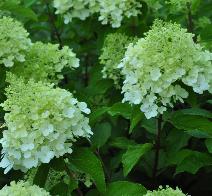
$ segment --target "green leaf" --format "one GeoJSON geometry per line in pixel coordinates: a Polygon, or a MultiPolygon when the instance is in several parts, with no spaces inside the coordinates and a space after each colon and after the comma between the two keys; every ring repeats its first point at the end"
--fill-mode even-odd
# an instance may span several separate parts
{"type": "Polygon", "coordinates": [[[141,126],[146,129],[149,133],[156,134],[156,130],[157,130],[156,126],[157,122],[156,124],[156,119],[154,118],[148,119],[144,118],[141,123],[141,126]]]}
{"type": "Polygon", "coordinates": [[[96,189],[92,189],[88,192],[87,192],[85,196],[100,196],[98,191],[96,189]]]}
{"type": "Polygon", "coordinates": [[[107,141],[111,135],[111,125],[108,123],[100,123],[102,124],[97,124],[97,126],[95,127],[93,131],[94,133],[91,138],[92,145],[95,147],[99,148],[103,146],[107,141]]]}
{"type": "Polygon", "coordinates": [[[132,146],[129,147],[125,154],[123,154],[122,160],[124,171],[124,176],[127,176],[132,169],[137,163],[142,156],[146,153],[151,150],[152,146],[153,145],[149,143],[145,143],[147,144],[144,144],[132,146]]]}
{"type": "Polygon", "coordinates": [[[37,2],[37,0],[24,0],[24,3],[25,7],[29,7],[37,2]]]}
{"type": "Polygon", "coordinates": [[[1,6],[2,11],[3,10],[6,10],[12,12],[12,14],[13,14],[18,17],[24,20],[28,19],[31,20],[37,21],[37,16],[33,10],[29,8],[21,6],[15,4],[7,3],[9,2],[5,3],[1,6]]]}
{"type": "Polygon", "coordinates": [[[186,146],[187,146],[188,142],[191,137],[191,136],[185,133],[184,131],[176,129],[175,127],[174,129],[172,129],[166,138],[166,147],[167,151],[171,153],[179,151],[180,149],[186,146]]]}
{"type": "Polygon", "coordinates": [[[53,195],[68,196],[69,196],[68,191],[68,185],[62,182],[60,182],[54,186],[50,191],[50,194],[53,195]]]}
{"type": "Polygon", "coordinates": [[[69,176],[69,184],[68,189],[70,193],[74,190],[78,188],[78,181],[74,179],[74,178],[69,176]]]}
{"type": "Polygon", "coordinates": [[[91,125],[95,124],[100,117],[106,113],[109,109],[108,107],[101,107],[103,108],[99,108],[97,109],[92,111],[89,117],[89,120],[91,125]]]}
{"type": "Polygon", "coordinates": [[[105,80],[99,80],[94,84],[92,84],[85,89],[86,94],[90,96],[99,95],[105,94],[113,85],[113,81],[112,80],[108,80],[104,79],[105,80]]]}
{"type": "Polygon", "coordinates": [[[127,119],[130,119],[132,112],[132,108],[129,104],[125,103],[117,103],[113,105],[108,111],[108,113],[112,116],[118,116],[118,115],[122,116],[127,119]]]}
{"type": "Polygon", "coordinates": [[[177,165],[175,175],[182,172],[187,172],[193,174],[195,174],[199,169],[203,167],[212,165],[212,156],[206,153],[195,151],[185,149],[185,150],[178,151],[177,153],[173,153],[168,156],[170,156],[168,160],[171,164],[177,165]]]}
{"type": "Polygon", "coordinates": [[[108,186],[106,194],[103,195],[106,196],[136,196],[140,195],[141,196],[145,194],[146,192],[146,188],[140,184],[136,183],[134,183],[126,181],[119,181],[111,183],[108,186]]]}
{"type": "Polygon", "coordinates": [[[136,142],[132,140],[130,140],[124,137],[117,137],[113,139],[112,139],[109,144],[110,146],[122,149],[126,149],[130,146],[136,145],[136,142]]]}
{"type": "Polygon", "coordinates": [[[74,165],[77,169],[85,173],[90,175],[92,179],[95,183],[97,188],[101,193],[105,192],[106,188],[105,179],[103,168],[101,162],[89,148],[78,148],[74,150],[74,151],[71,155],[69,161],[70,159],[70,163],[74,165]]]}
{"type": "Polygon", "coordinates": [[[209,152],[212,153],[212,139],[206,139],[205,142],[205,144],[209,152]]]}
{"type": "Polygon", "coordinates": [[[140,110],[140,108],[136,107],[135,109],[134,107],[131,117],[130,122],[130,126],[129,133],[132,133],[133,130],[137,125],[144,117],[144,115],[140,110]]]}
{"type": "Polygon", "coordinates": [[[185,115],[179,112],[180,113],[174,113],[170,120],[170,121],[176,128],[184,130],[189,134],[195,137],[200,138],[212,138],[212,122],[207,119],[200,116],[190,115],[185,115]]]}
{"type": "Polygon", "coordinates": [[[48,164],[44,164],[40,165],[37,171],[33,180],[33,184],[37,185],[42,188],[44,188],[48,175],[50,167],[50,165],[48,164]]]}
{"type": "Polygon", "coordinates": [[[191,109],[186,109],[180,110],[176,112],[175,111],[175,115],[181,115],[181,114],[185,115],[189,115],[200,116],[208,118],[212,118],[212,113],[206,110],[199,108],[189,108],[191,109]]]}
{"type": "Polygon", "coordinates": [[[212,24],[208,24],[202,31],[200,35],[202,40],[205,41],[212,41],[212,24]]]}

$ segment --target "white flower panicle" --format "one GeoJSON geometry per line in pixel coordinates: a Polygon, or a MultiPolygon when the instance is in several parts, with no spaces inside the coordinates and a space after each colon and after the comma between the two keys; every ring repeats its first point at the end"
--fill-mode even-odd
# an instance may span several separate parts
{"type": "Polygon", "coordinates": [[[66,153],[72,153],[72,143],[75,142],[78,137],[89,137],[92,133],[91,129],[89,125],[89,119],[83,115],[90,113],[90,109],[87,108],[87,104],[83,102],[78,102],[71,93],[63,89],[55,88],[51,85],[40,82],[37,83],[30,79],[26,84],[23,79],[19,79],[11,74],[8,77],[11,85],[6,89],[7,100],[1,105],[6,112],[5,117],[5,122],[8,129],[3,131],[3,137],[0,141],[2,145],[2,159],[0,163],[0,167],[5,168],[5,174],[12,168],[21,170],[24,172],[31,168],[36,167],[42,163],[49,163],[52,158],[62,156],[66,153]]]}
{"type": "Polygon", "coordinates": [[[82,20],[84,20],[92,14],[99,10],[97,2],[97,0],[54,0],[54,6],[56,9],[56,14],[62,14],[64,18],[64,23],[67,24],[72,21],[73,18],[78,18],[82,20]]]}
{"type": "Polygon", "coordinates": [[[172,187],[166,186],[164,189],[161,185],[158,190],[148,191],[147,192],[144,196],[186,196],[177,186],[176,189],[170,188],[172,187]]]}
{"type": "Polygon", "coordinates": [[[0,65],[2,64],[6,67],[11,67],[13,66],[15,62],[24,62],[25,60],[25,55],[26,51],[30,48],[31,42],[29,38],[28,37],[28,33],[24,28],[21,23],[9,17],[2,17],[4,18],[0,18],[0,42],[1,40],[0,49],[0,65]]]}
{"type": "Polygon", "coordinates": [[[54,6],[56,9],[56,14],[60,14],[64,16],[64,21],[66,24],[72,21],[73,18],[78,18],[82,20],[84,20],[91,15],[95,13],[99,14],[99,20],[102,21],[102,24],[111,24],[113,28],[121,27],[120,26],[122,21],[124,17],[130,18],[132,16],[136,16],[140,14],[142,5],[138,0],[54,0],[54,6]]]}
{"type": "Polygon", "coordinates": [[[110,35],[109,33],[105,39],[104,44],[102,49],[102,53],[99,59],[100,59],[100,62],[103,66],[102,73],[104,78],[112,79],[113,80],[116,87],[119,88],[120,88],[121,79],[122,77],[121,76],[120,69],[117,67],[121,60],[124,56],[126,48],[130,43],[133,43],[137,41],[137,38],[133,38],[128,36],[124,34],[118,33],[111,33],[110,35]]]}
{"type": "Polygon", "coordinates": [[[130,18],[130,17],[139,15],[140,13],[141,15],[141,10],[142,4],[137,0],[98,0],[100,7],[100,9],[99,14],[100,12],[99,20],[102,21],[102,24],[111,24],[113,28],[117,28],[121,26],[121,23],[124,17],[130,18]]]}
{"type": "Polygon", "coordinates": [[[60,50],[58,44],[50,44],[52,43],[45,44],[41,42],[37,42],[32,45],[25,57],[26,61],[17,66],[15,66],[11,69],[12,73],[16,74],[17,76],[21,76],[28,80],[32,78],[36,81],[44,81],[57,83],[59,80],[63,78],[62,72],[63,68],[67,67],[73,69],[79,67],[79,60],[80,59],[76,58],[76,55],[69,47],[65,46],[60,50]]]}
{"type": "Polygon", "coordinates": [[[16,183],[17,182],[13,181],[10,184],[10,186],[5,185],[0,191],[0,195],[3,196],[50,196],[50,195],[47,191],[42,188],[41,188],[36,185],[32,185],[28,182],[20,181],[16,183]]]}
{"type": "Polygon", "coordinates": [[[160,113],[161,114],[169,107],[173,107],[173,103],[177,101],[183,102],[184,99],[188,97],[188,93],[181,84],[182,83],[193,88],[193,91],[200,94],[207,90],[212,93],[212,80],[211,76],[212,72],[212,68],[211,64],[212,54],[208,51],[204,51],[200,45],[193,42],[193,34],[187,33],[186,29],[181,28],[179,24],[166,23],[159,20],[156,20],[151,30],[145,34],[145,38],[141,38],[136,44],[130,44],[127,49],[125,56],[119,66],[122,70],[122,74],[124,75],[124,83],[121,91],[124,93],[124,97],[123,102],[127,101],[132,104],[141,104],[141,109],[148,119],[156,116],[160,113]]]}

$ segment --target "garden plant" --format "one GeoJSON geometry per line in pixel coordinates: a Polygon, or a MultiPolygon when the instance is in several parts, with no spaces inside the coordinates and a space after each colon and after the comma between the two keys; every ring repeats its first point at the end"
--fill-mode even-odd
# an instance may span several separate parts
{"type": "Polygon", "coordinates": [[[0,0],[0,148],[1,152],[0,163],[0,196],[187,196],[212,196],[212,72],[212,0],[0,0]]]}

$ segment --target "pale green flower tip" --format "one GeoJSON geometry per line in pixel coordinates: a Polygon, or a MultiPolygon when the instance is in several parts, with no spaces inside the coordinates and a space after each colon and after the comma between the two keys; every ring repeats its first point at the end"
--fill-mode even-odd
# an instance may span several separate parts
{"type": "Polygon", "coordinates": [[[147,192],[144,196],[186,196],[186,194],[184,194],[177,186],[176,189],[170,188],[172,187],[167,186],[164,188],[161,186],[159,186],[158,190],[148,191],[147,192]]]}
{"type": "Polygon", "coordinates": [[[40,82],[42,81],[36,82],[32,79],[26,82],[23,78],[18,78],[14,75],[8,72],[7,77],[7,82],[11,83],[6,89],[7,100],[2,105],[3,109],[7,112],[5,115],[5,122],[8,129],[3,131],[3,137],[0,141],[2,145],[2,153],[3,157],[0,163],[0,167],[4,168],[6,173],[13,168],[14,169],[19,169],[25,172],[30,169],[38,166],[42,163],[48,163],[55,157],[60,157],[67,153],[72,153],[72,146],[76,139],[82,137],[88,138],[92,133],[89,123],[89,119],[85,115],[90,113],[90,110],[85,102],[80,102],[75,99],[71,93],[63,89],[55,88],[52,84],[40,82]]]}
{"type": "Polygon", "coordinates": [[[118,67],[119,64],[121,60],[124,56],[125,51],[127,46],[131,43],[135,43],[137,40],[137,38],[133,38],[121,33],[111,33],[106,36],[102,50],[102,52],[99,58],[101,66],[102,65],[103,65],[102,74],[103,78],[112,79],[114,82],[116,88],[120,88],[120,83],[122,78],[120,70],[118,67]]]}
{"type": "Polygon", "coordinates": [[[24,28],[21,23],[17,21],[12,18],[3,16],[5,17],[0,18],[0,38],[1,42],[0,51],[0,65],[2,64],[6,67],[11,68],[9,67],[13,67],[16,62],[21,62],[25,61],[25,55],[26,51],[30,48],[31,44],[31,40],[28,38],[29,34],[24,28]]]}
{"type": "Polygon", "coordinates": [[[0,195],[3,196],[11,196],[15,195],[16,196],[39,196],[50,196],[50,195],[45,189],[41,188],[36,185],[32,185],[28,182],[20,181],[16,183],[17,182],[13,181],[10,184],[10,186],[4,186],[0,191],[0,195]]]}
{"type": "Polygon", "coordinates": [[[168,107],[173,107],[177,101],[183,102],[189,96],[188,92],[179,84],[182,83],[191,87],[195,93],[201,94],[205,91],[211,92],[212,80],[211,76],[212,72],[211,59],[211,53],[208,51],[204,51],[202,47],[198,44],[194,43],[193,39],[193,34],[187,32],[187,30],[180,27],[180,24],[164,22],[160,20],[156,20],[150,30],[145,34],[145,38],[141,38],[134,44],[129,44],[122,60],[118,66],[121,70],[124,80],[122,88],[122,92],[124,95],[123,101],[133,104],[141,104],[141,110],[148,119],[154,117],[166,111],[168,107]]]}

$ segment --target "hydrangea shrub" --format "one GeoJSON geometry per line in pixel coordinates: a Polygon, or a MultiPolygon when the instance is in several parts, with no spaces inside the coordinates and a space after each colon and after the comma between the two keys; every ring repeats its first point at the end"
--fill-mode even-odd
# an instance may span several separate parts
{"type": "Polygon", "coordinates": [[[212,120],[211,110],[212,76],[211,30],[212,18],[210,0],[80,0],[0,0],[0,145],[1,149],[0,166],[0,196],[51,195],[63,196],[68,195],[134,196],[163,196],[208,195],[212,195],[212,188],[210,184],[212,173],[212,120]]]}

